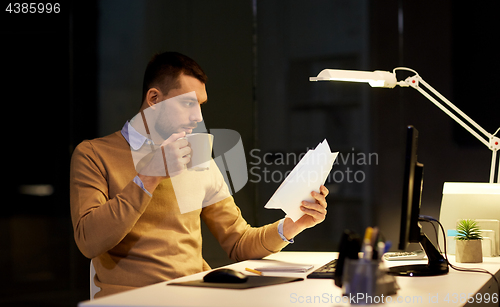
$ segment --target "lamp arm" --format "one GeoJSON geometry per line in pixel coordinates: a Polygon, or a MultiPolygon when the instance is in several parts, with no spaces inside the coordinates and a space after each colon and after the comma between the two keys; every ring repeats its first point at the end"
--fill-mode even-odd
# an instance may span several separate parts
{"type": "Polygon", "coordinates": [[[432,102],[439,108],[463,127],[473,135],[486,146],[491,149],[489,139],[493,136],[489,133],[468,116],[459,109],[452,103],[433,88],[420,77],[418,75],[413,77],[409,77],[405,82],[418,91],[432,102]],[[428,90],[439,98],[447,105],[458,114],[463,118],[471,125],[481,132],[484,136],[481,135],[475,131],[461,119],[446,108],[433,97],[419,86],[420,83],[425,86],[428,90]],[[485,135],[488,140],[487,142],[484,137],[485,135]]]}
{"type": "MultiPolygon", "coordinates": [[[[496,167],[497,157],[497,153],[500,149],[500,138],[494,135],[500,132],[500,128],[493,134],[489,133],[469,117],[457,107],[421,78],[416,71],[405,67],[398,67],[393,69],[392,73],[385,71],[364,72],[362,71],[350,71],[331,69],[325,69],[319,73],[317,77],[311,77],[310,81],[330,80],[333,81],[344,81],[367,82],[373,87],[378,87],[393,88],[397,85],[404,87],[412,87],[418,91],[475,137],[492,151],[492,158],[490,176],[490,183],[494,183],[494,178],[496,167]],[[406,79],[398,82],[395,75],[398,70],[408,71],[414,73],[415,75],[406,79]],[[438,98],[448,106],[447,108],[434,97],[438,98]],[[421,83],[427,89],[425,90],[419,86],[421,83]]],[[[500,183],[500,169],[498,171],[497,183],[500,183]]]]}
{"type": "MultiPolygon", "coordinates": [[[[418,91],[437,106],[440,109],[453,119],[492,151],[492,160],[490,174],[490,183],[494,183],[494,176],[496,168],[496,154],[500,147],[500,138],[496,137],[495,135],[499,130],[493,134],[489,133],[452,103],[426,82],[417,74],[406,79],[406,80],[398,82],[397,84],[403,87],[412,87],[418,91]],[[469,125],[445,107],[431,95],[418,85],[421,84],[428,90],[469,123],[469,125]],[[471,125],[484,135],[482,136],[469,126],[471,125]]],[[[500,183],[500,171],[498,171],[497,183],[500,183]]]]}

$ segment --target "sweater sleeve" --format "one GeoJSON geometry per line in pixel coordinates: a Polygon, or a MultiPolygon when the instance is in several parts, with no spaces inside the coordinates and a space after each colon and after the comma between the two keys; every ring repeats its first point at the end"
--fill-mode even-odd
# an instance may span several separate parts
{"type": "Polygon", "coordinates": [[[131,180],[120,193],[110,200],[108,196],[108,187],[106,170],[90,142],[86,141],[77,146],[72,156],[70,171],[70,200],[71,214],[76,244],[82,253],[89,258],[93,258],[115,247],[131,230],[146,208],[151,198],[147,193],[131,180]]]}
{"type": "Polygon", "coordinates": [[[212,205],[205,207],[202,212],[202,217],[211,232],[219,242],[221,246],[232,260],[239,261],[251,259],[259,259],[274,253],[278,252],[285,247],[288,243],[282,240],[278,232],[278,222],[260,227],[251,227],[242,216],[240,210],[236,205],[232,197],[229,197],[221,201],[212,205]]]}

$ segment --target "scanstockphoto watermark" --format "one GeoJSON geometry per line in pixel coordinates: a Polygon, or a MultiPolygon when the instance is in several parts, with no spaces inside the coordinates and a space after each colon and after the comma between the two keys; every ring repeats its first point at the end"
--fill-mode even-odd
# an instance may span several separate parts
{"type": "Polygon", "coordinates": [[[289,299],[290,303],[297,304],[338,304],[342,303],[346,304],[383,304],[388,303],[411,304],[422,304],[425,299],[421,296],[386,296],[382,294],[380,295],[369,295],[365,293],[361,293],[341,295],[334,295],[334,294],[325,292],[320,295],[302,295],[295,293],[291,293],[289,299]]]}
{"type": "Polygon", "coordinates": [[[289,297],[290,303],[297,304],[331,304],[335,303],[364,304],[382,304],[386,303],[409,304],[443,305],[444,304],[463,304],[467,303],[474,304],[488,303],[499,304],[499,293],[488,293],[429,293],[426,295],[405,296],[397,295],[370,295],[366,293],[359,293],[340,295],[336,295],[326,292],[319,295],[301,295],[297,293],[291,293],[289,297]]]}
{"type": "MultiPolygon", "coordinates": [[[[307,151],[299,154],[295,153],[274,153],[268,152],[264,153],[259,149],[251,149],[250,156],[249,181],[253,183],[281,183],[290,173],[295,165],[306,155],[307,151]]],[[[359,168],[370,165],[378,165],[378,153],[370,153],[356,152],[353,147],[351,152],[340,152],[334,163],[334,167],[328,175],[327,182],[340,183],[344,182],[351,183],[363,183],[366,179],[366,175],[365,171],[359,168]]],[[[305,175],[304,181],[312,178],[311,177],[320,175],[314,172],[310,172],[305,175]]],[[[322,162],[320,161],[312,161],[315,162],[322,162]]]]}

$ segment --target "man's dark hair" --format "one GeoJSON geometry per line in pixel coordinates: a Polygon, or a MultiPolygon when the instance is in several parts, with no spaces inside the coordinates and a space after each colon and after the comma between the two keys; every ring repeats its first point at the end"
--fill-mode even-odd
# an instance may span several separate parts
{"type": "Polygon", "coordinates": [[[143,92],[141,105],[145,98],[147,93],[150,88],[158,88],[166,96],[170,90],[176,88],[180,88],[180,83],[178,78],[181,73],[194,77],[203,83],[207,83],[207,76],[199,65],[192,59],[184,55],[177,52],[166,52],[154,55],[148,64],[144,75],[143,84],[143,92]]]}

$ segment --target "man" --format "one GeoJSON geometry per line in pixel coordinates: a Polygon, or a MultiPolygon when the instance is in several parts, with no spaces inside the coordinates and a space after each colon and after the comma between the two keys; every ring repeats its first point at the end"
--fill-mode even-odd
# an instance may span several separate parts
{"type": "Polygon", "coordinates": [[[75,240],[81,252],[93,261],[96,271],[95,284],[102,289],[95,297],[99,297],[211,269],[202,257],[202,242],[200,224],[200,216],[231,259],[238,261],[253,258],[261,258],[281,250],[300,232],[325,220],[327,204],[325,198],[329,191],[322,185],[319,192],[310,192],[316,202],[303,202],[301,208],[306,215],[294,223],[289,217],[259,228],[249,227],[229,193],[220,171],[212,166],[210,170],[191,175],[184,168],[190,160],[191,147],[185,137],[203,120],[200,106],[208,100],[205,85],[207,78],[203,71],[195,61],[179,53],[167,52],[153,57],[145,72],[143,88],[143,100],[140,111],[158,110],[156,122],[149,128],[155,127],[155,134],[140,131],[137,121],[141,116],[136,116],[132,122],[127,122],[122,130],[105,137],[83,142],[77,146],[72,157],[70,178],[71,210],[75,240]],[[181,214],[171,180],[186,176],[198,176],[188,184],[190,201],[209,205],[181,214]],[[138,168],[132,156],[144,146],[156,146],[152,156],[138,168]],[[177,97],[192,97],[187,101],[177,97]]]}

